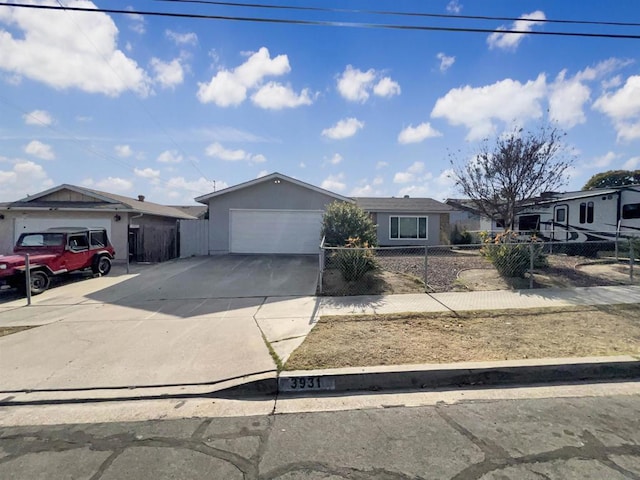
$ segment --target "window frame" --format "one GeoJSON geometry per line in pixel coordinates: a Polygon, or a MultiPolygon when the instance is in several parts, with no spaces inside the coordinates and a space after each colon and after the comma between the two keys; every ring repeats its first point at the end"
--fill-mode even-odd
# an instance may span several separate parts
{"type": "Polygon", "coordinates": [[[428,226],[429,227],[428,215],[389,215],[389,226],[388,235],[390,241],[404,241],[429,240],[428,226]],[[400,226],[400,218],[412,218],[416,219],[416,227],[417,237],[401,237],[400,226]],[[392,237],[392,219],[398,219],[397,237],[392,237]],[[420,219],[425,219],[425,237],[420,237],[420,219]]]}
{"type": "Polygon", "coordinates": [[[624,204],[622,207],[622,219],[627,220],[640,218],[640,203],[627,203],[629,204],[624,204]],[[637,215],[633,215],[629,216],[629,212],[631,213],[638,212],[637,215]],[[631,209],[625,207],[632,207],[631,209]]]}

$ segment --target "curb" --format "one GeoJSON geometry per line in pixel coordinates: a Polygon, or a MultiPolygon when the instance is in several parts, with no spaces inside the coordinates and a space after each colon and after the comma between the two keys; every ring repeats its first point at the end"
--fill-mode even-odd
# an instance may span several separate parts
{"type": "Polygon", "coordinates": [[[278,389],[280,393],[297,394],[312,392],[336,392],[420,389],[429,389],[471,386],[471,387],[550,383],[570,383],[582,381],[598,381],[632,379],[640,379],[640,358],[629,356],[618,356],[614,357],[597,357],[488,362],[469,362],[454,364],[438,364],[394,366],[282,372],[278,379],[278,389]]]}

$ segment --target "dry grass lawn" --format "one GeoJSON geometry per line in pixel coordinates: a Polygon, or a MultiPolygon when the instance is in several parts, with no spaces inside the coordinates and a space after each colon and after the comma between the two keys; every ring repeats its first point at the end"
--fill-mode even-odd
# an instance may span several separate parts
{"type": "Polygon", "coordinates": [[[627,354],[640,356],[640,305],[610,305],[600,306],[488,311],[452,313],[412,313],[381,315],[335,316],[322,317],[305,341],[292,355],[285,366],[287,370],[406,364],[569,357],[620,355],[627,354]]]}
{"type": "Polygon", "coordinates": [[[0,337],[8,335],[22,331],[32,328],[35,328],[32,326],[22,326],[18,327],[0,327],[0,337]]]}

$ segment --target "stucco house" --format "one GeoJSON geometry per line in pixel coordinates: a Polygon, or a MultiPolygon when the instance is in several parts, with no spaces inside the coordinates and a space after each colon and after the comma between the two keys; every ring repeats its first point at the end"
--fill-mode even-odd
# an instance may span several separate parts
{"type": "Polygon", "coordinates": [[[209,254],[244,253],[287,254],[318,254],[323,213],[327,205],[334,201],[354,202],[352,199],[276,172],[262,177],[198,197],[194,200],[209,206],[209,254]]]}
{"type": "Polygon", "coordinates": [[[465,230],[475,234],[482,231],[491,232],[504,231],[504,222],[498,219],[492,219],[480,212],[473,200],[467,199],[461,199],[449,198],[444,202],[452,208],[450,216],[450,224],[452,229],[457,226],[459,231],[465,230]]]}
{"type": "Polygon", "coordinates": [[[409,246],[440,245],[449,243],[449,215],[452,210],[450,206],[430,198],[413,198],[405,195],[404,197],[356,197],[355,200],[357,205],[370,214],[373,220],[377,225],[377,238],[379,246],[409,246]]]}
{"type": "Polygon", "coordinates": [[[16,201],[0,204],[0,253],[10,253],[17,238],[24,232],[63,226],[68,227],[84,226],[105,228],[116,251],[116,260],[126,260],[128,250],[132,260],[154,262],[167,260],[176,257],[178,252],[178,219],[195,219],[196,217],[179,209],[146,201],[144,196],[140,195],[137,199],[67,184],[63,184],[16,201]]]}

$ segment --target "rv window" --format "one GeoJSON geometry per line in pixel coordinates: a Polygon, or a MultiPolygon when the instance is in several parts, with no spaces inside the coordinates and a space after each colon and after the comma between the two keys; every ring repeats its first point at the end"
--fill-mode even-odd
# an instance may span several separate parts
{"type": "Polygon", "coordinates": [[[593,223],[594,221],[594,202],[588,202],[587,207],[587,223],[593,223]]]}
{"type": "Polygon", "coordinates": [[[640,218],[640,203],[636,203],[634,204],[629,204],[623,205],[622,212],[622,219],[631,219],[640,218]]]}
{"type": "Polygon", "coordinates": [[[586,203],[582,202],[580,205],[579,222],[580,223],[582,224],[586,222],[586,203]]]}
{"type": "Polygon", "coordinates": [[[519,230],[524,231],[539,231],[540,215],[524,215],[519,217],[519,230]]]}
{"type": "Polygon", "coordinates": [[[564,223],[566,220],[566,210],[565,208],[561,208],[561,209],[556,210],[556,222],[560,223],[564,223]]]}

